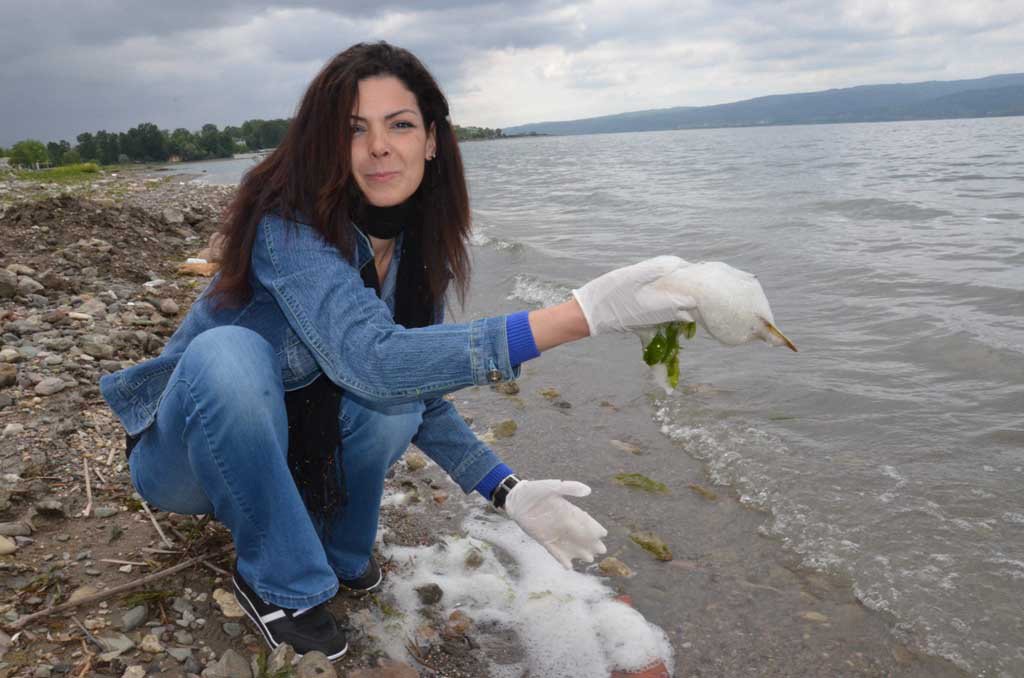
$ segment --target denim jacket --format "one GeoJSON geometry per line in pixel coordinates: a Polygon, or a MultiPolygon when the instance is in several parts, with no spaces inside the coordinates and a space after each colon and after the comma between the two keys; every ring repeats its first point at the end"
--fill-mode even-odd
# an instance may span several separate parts
{"type": "Polygon", "coordinates": [[[492,451],[478,440],[452,405],[440,396],[470,385],[483,385],[514,378],[519,370],[510,366],[505,317],[492,317],[461,324],[439,324],[443,314],[439,308],[435,325],[408,330],[394,322],[388,303],[364,285],[359,270],[373,261],[372,249],[365,236],[358,238],[353,264],[308,225],[286,221],[276,216],[265,216],[260,223],[252,251],[251,299],[241,307],[216,309],[210,301],[208,288],[200,295],[159,356],[101,378],[100,391],[129,434],[137,436],[152,424],[166,385],[181,356],[192,339],[208,329],[225,325],[239,325],[259,333],[277,351],[285,390],[293,390],[309,384],[322,373],[352,396],[384,405],[421,400],[425,406],[423,422],[413,442],[443,468],[466,493],[500,462],[492,451]]]}

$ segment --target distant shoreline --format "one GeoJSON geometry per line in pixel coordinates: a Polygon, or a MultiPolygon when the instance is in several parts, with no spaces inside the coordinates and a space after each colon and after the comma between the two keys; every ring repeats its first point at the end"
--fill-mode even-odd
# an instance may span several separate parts
{"type": "MultiPolygon", "coordinates": [[[[663,132],[732,129],[792,127],[859,124],[876,124],[914,122],[933,122],[955,120],[980,120],[1024,117],[1024,112],[1011,114],[984,116],[980,115],[920,118],[910,118],[871,120],[867,119],[859,120],[840,120],[793,122],[750,123],[736,124],[699,125],[665,128],[610,130],[583,132],[540,133],[531,135],[511,135],[502,138],[526,138],[557,137],[650,132],[663,132]]],[[[491,139],[482,139],[478,141],[487,141],[491,139]]]]}
{"type": "Polygon", "coordinates": [[[703,106],[683,106],[633,111],[601,116],[509,126],[501,130],[509,135],[534,132],[554,134],[576,134],[809,124],[917,121],[1024,116],[1024,72],[966,80],[870,85],[820,91],[766,96],[728,103],[703,106]]]}

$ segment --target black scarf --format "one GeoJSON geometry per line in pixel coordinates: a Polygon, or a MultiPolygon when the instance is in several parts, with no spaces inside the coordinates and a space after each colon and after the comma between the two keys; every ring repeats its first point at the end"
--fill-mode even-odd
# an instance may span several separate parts
{"type": "MultiPolygon", "coordinates": [[[[330,524],[328,518],[347,503],[344,472],[341,466],[342,446],[339,414],[344,391],[322,374],[315,381],[304,387],[284,394],[289,429],[288,446],[288,464],[297,487],[309,512],[326,526],[330,524]]],[[[353,210],[352,216],[364,231],[371,234],[390,232],[400,219],[399,229],[403,234],[396,284],[394,321],[407,328],[424,327],[434,322],[435,305],[422,255],[422,223],[411,199],[396,207],[353,210]]],[[[375,264],[372,259],[360,270],[364,284],[380,295],[380,282],[377,277],[375,264]]]]}

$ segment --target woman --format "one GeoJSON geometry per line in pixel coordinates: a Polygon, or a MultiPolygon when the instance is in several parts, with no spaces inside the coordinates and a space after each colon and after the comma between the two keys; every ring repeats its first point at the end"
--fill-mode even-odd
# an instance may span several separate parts
{"type": "Polygon", "coordinates": [[[318,649],[334,660],[346,653],[347,640],[325,605],[341,587],[358,593],[378,587],[382,574],[372,555],[385,474],[412,441],[434,460],[467,492],[476,491],[505,511],[566,566],[604,552],[605,529],[562,496],[584,496],[590,489],[577,482],[519,480],[470,430],[443,394],[471,385],[514,379],[521,363],[556,345],[604,331],[620,331],[684,318],[681,304],[652,284],[682,264],[676,257],[662,257],[613,271],[574,291],[574,299],[556,306],[458,325],[442,325],[444,296],[453,288],[461,301],[468,282],[469,205],[461,161],[444,97],[425,67],[408,51],[380,43],[356,45],[332,59],[311,83],[281,146],[243,179],[224,226],[225,245],[221,271],[193,306],[159,357],[102,378],[101,391],[128,431],[132,484],[149,503],[171,512],[213,515],[232,531],[237,557],[233,583],[240,603],[272,648],[287,641],[300,653],[318,649]]]}

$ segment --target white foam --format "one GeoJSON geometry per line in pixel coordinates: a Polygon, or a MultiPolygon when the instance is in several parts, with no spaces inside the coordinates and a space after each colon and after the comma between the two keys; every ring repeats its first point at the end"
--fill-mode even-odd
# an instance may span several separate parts
{"type": "Polygon", "coordinates": [[[1019,525],[1024,525],[1024,513],[1014,512],[1005,512],[1002,516],[1003,520],[1009,523],[1019,525]]]}
{"type": "Polygon", "coordinates": [[[469,241],[472,246],[479,247],[491,247],[499,250],[518,249],[522,246],[517,243],[503,240],[490,236],[483,230],[478,228],[473,230],[470,236],[469,241]]]}
{"type": "MultiPolygon", "coordinates": [[[[443,543],[430,547],[383,546],[385,554],[399,564],[399,571],[388,577],[385,591],[393,595],[400,614],[381,615],[374,619],[357,619],[367,633],[377,636],[391,656],[408,658],[404,642],[424,621],[416,588],[434,582],[445,592],[441,601],[445,616],[458,609],[489,630],[514,631],[525,652],[524,665],[492,667],[494,675],[524,675],[572,677],[608,676],[613,670],[637,671],[662,659],[671,672],[672,648],[663,630],[645,620],[640,613],[614,598],[615,593],[594,576],[563,569],[542,547],[525,535],[515,523],[505,518],[473,509],[463,526],[468,536],[447,538],[443,543]],[[466,558],[474,549],[483,554],[482,562],[476,569],[466,566],[466,558]],[[516,566],[507,569],[496,555],[496,548],[511,557],[516,566]]],[[[480,629],[473,634],[484,643],[480,629]]]]}
{"type": "Polygon", "coordinates": [[[516,275],[513,289],[507,299],[523,301],[540,306],[548,306],[564,302],[570,297],[571,290],[565,287],[540,281],[523,275],[516,275]]]}

